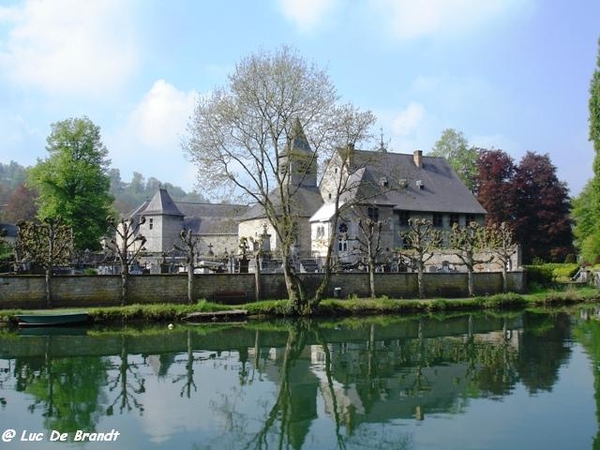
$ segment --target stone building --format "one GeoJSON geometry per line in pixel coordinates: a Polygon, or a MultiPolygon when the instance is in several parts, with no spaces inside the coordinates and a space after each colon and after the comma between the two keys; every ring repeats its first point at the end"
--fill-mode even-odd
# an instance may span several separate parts
{"type": "Polygon", "coordinates": [[[444,158],[423,156],[421,150],[415,151],[412,155],[387,152],[383,146],[377,151],[362,151],[351,147],[338,151],[330,161],[321,184],[321,192],[324,203],[310,219],[311,227],[311,251],[314,258],[321,260],[326,256],[328,240],[333,232],[338,236],[334,251],[335,257],[343,264],[352,266],[362,257],[356,251],[361,245],[361,233],[365,233],[364,224],[369,221],[381,223],[381,228],[377,231],[382,251],[378,258],[383,261],[393,259],[394,250],[403,248],[402,232],[408,230],[409,219],[420,218],[428,219],[439,230],[450,230],[455,223],[462,227],[473,221],[483,224],[486,211],[461,181],[455,172],[444,158]],[[336,230],[332,229],[336,197],[338,201],[338,209],[341,213],[336,230]]]}
{"type": "MultiPolygon", "coordinates": [[[[362,224],[368,219],[381,224],[378,230],[382,251],[378,258],[382,261],[391,261],[403,245],[402,232],[408,230],[409,220],[415,218],[426,218],[439,230],[450,230],[455,223],[464,226],[473,221],[483,224],[486,212],[444,158],[423,156],[422,151],[406,154],[388,152],[383,146],[377,151],[356,150],[351,146],[338,152],[326,163],[320,183],[318,177],[317,157],[298,122],[291,143],[280,156],[280,166],[288,172],[287,180],[291,185],[293,214],[298,228],[297,239],[292,251],[297,270],[310,272],[318,270],[325,257],[329,238],[333,236],[336,241],[334,256],[343,266],[356,267],[362,256],[357,251],[362,224]],[[337,198],[342,213],[334,230],[335,202],[337,198]]],[[[175,257],[174,247],[180,242],[179,235],[182,230],[190,230],[200,241],[199,258],[229,260],[230,269],[232,256],[239,254],[240,241],[245,238],[249,244],[248,251],[261,240],[275,262],[272,268],[281,268],[281,263],[276,261],[280,243],[260,204],[250,206],[202,203],[174,202],[165,188],[160,188],[156,195],[133,212],[132,217],[145,216],[146,221],[139,230],[147,239],[145,246],[148,254],[175,257]]],[[[281,204],[277,190],[273,190],[270,197],[276,209],[281,204]]]]}
{"type": "Polygon", "coordinates": [[[176,249],[182,247],[180,236],[181,231],[189,229],[198,241],[196,257],[196,265],[204,262],[206,266],[214,266],[219,263],[227,265],[230,258],[238,253],[238,225],[239,219],[247,209],[245,205],[217,204],[198,202],[175,202],[164,187],[160,187],[152,199],[145,202],[127,216],[140,224],[138,232],[146,238],[143,255],[140,259],[141,266],[149,267],[152,272],[158,272],[160,264],[181,265],[185,260],[184,252],[176,249]],[[145,221],[140,223],[141,216],[145,217],[145,221]]]}

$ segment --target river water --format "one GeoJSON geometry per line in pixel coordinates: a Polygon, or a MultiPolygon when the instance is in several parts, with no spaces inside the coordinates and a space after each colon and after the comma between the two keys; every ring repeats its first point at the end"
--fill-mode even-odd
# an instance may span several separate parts
{"type": "Polygon", "coordinates": [[[381,317],[334,321],[288,322],[252,322],[244,324],[132,328],[0,331],[0,448],[170,449],[578,449],[600,448],[598,421],[600,378],[600,324],[593,309],[574,312],[483,314],[401,318],[381,317]]]}

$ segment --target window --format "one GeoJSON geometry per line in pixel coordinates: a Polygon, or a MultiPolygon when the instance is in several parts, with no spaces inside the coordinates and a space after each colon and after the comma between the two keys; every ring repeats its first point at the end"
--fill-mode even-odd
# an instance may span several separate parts
{"type": "Polygon", "coordinates": [[[432,222],[433,226],[439,228],[443,227],[443,214],[439,213],[434,213],[433,215],[432,222]]]}
{"type": "Polygon", "coordinates": [[[369,219],[373,222],[378,222],[379,220],[379,209],[375,207],[369,207],[367,210],[367,214],[369,219]]]}
{"type": "Polygon", "coordinates": [[[459,218],[458,214],[450,214],[450,227],[454,226],[454,224],[459,225],[459,218]]]}
{"type": "Polygon", "coordinates": [[[348,231],[348,227],[346,223],[341,223],[338,228],[339,232],[342,233],[347,233],[348,231]]]}
{"type": "Polygon", "coordinates": [[[348,248],[348,243],[346,239],[341,237],[340,237],[338,241],[338,251],[341,252],[347,252],[348,248]]]}
{"type": "Polygon", "coordinates": [[[466,218],[466,224],[468,225],[473,222],[477,222],[476,216],[474,215],[467,215],[466,218]]]}
{"type": "Polygon", "coordinates": [[[398,213],[399,221],[399,225],[402,226],[407,226],[409,225],[410,213],[409,211],[399,211],[398,213]]]}
{"type": "Polygon", "coordinates": [[[153,228],[153,218],[150,218],[149,221],[149,230],[152,230],[153,228]]]}

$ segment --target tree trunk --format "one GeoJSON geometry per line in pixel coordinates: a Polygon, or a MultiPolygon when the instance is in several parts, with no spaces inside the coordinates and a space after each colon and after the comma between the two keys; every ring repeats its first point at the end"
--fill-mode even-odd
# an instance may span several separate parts
{"type": "Polygon", "coordinates": [[[188,271],[187,290],[187,295],[188,303],[191,304],[193,303],[194,280],[194,266],[193,261],[189,263],[188,262],[187,273],[188,271]]]}
{"type": "Polygon", "coordinates": [[[261,281],[260,254],[256,252],[255,257],[255,301],[259,301],[261,298],[261,281]]]}
{"type": "Polygon", "coordinates": [[[127,288],[128,269],[126,266],[121,268],[121,298],[120,300],[121,306],[124,306],[126,302],[127,288]]]}
{"type": "Polygon", "coordinates": [[[508,292],[508,280],[507,278],[508,276],[506,268],[506,265],[503,265],[502,272],[503,291],[504,293],[508,292]]]}
{"type": "Polygon", "coordinates": [[[376,298],[375,285],[375,265],[372,257],[370,255],[369,257],[368,264],[369,276],[370,294],[371,298],[375,299],[376,298]]]}
{"type": "Polygon", "coordinates": [[[472,268],[468,268],[468,291],[469,297],[474,297],[474,289],[473,270],[472,268]]]}
{"type": "Polygon", "coordinates": [[[52,306],[52,295],[51,284],[52,272],[52,268],[51,266],[45,269],[45,279],[46,301],[46,306],[49,308],[53,307],[52,306]]]}
{"type": "Polygon", "coordinates": [[[417,272],[418,294],[420,299],[424,298],[424,273],[423,263],[420,262],[418,263],[417,272]]]}

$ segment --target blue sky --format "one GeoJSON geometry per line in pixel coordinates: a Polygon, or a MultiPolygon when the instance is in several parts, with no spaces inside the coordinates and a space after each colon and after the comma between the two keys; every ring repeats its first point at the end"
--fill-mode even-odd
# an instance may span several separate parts
{"type": "Polygon", "coordinates": [[[550,155],[560,180],[567,182],[572,195],[577,195],[592,176],[593,147],[588,140],[588,104],[590,80],[596,64],[600,34],[600,2],[596,0],[241,0],[198,1],[190,0],[0,0],[0,162],[30,165],[47,156],[44,144],[52,123],[71,117],[87,116],[100,127],[114,168],[120,169],[123,180],[130,181],[133,171],[190,189],[195,185],[195,167],[185,159],[180,143],[197,97],[227,83],[226,77],[240,59],[259,50],[272,50],[284,45],[293,46],[304,59],[326,68],[342,100],[372,111],[377,116],[376,133],[381,129],[390,151],[409,153],[418,148],[428,152],[446,127],[462,131],[471,145],[502,149],[518,162],[527,150],[550,155]]]}

